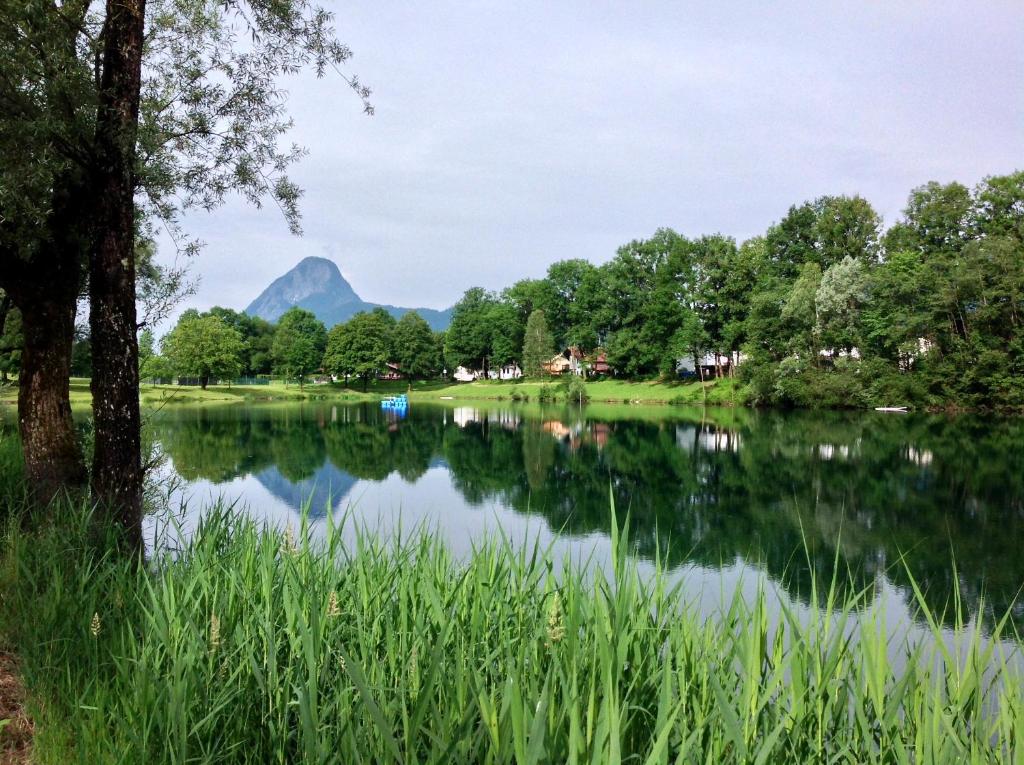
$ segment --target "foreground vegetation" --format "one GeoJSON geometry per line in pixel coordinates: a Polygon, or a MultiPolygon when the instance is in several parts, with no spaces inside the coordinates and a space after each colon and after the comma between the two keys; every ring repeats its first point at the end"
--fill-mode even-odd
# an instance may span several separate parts
{"type": "Polygon", "coordinates": [[[19,655],[37,723],[36,760],[42,763],[488,762],[1019,762],[1024,753],[1019,733],[1024,704],[1020,673],[997,648],[1004,621],[990,638],[961,624],[950,647],[921,599],[921,617],[935,632],[928,645],[890,645],[884,615],[871,610],[868,591],[840,600],[832,589],[815,592],[822,608],[805,617],[783,605],[781,619],[770,618],[765,594],[752,602],[726,597],[719,621],[704,621],[662,573],[640,577],[625,532],[612,532],[613,560],[609,570],[553,560],[545,549],[517,549],[506,539],[483,542],[467,561],[454,560],[436,538],[422,533],[388,546],[363,533],[355,544],[342,545],[340,530],[329,524],[317,545],[301,531],[266,531],[222,509],[214,509],[184,548],[141,569],[112,553],[113,538],[93,532],[86,514],[67,510],[61,522],[27,533],[15,518],[7,523],[2,541],[2,637],[19,655]]]}

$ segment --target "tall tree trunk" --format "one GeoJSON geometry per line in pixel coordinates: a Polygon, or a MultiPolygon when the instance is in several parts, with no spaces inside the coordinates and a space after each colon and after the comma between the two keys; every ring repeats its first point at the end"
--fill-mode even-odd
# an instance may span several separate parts
{"type": "Polygon", "coordinates": [[[35,256],[24,259],[12,251],[0,252],[4,267],[0,273],[0,285],[21,314],[23,340],[18,402],[19,428],[27,482],[39,504],[45,504],[63,490],[74,491],[85,487],[87,475],[72,420],[69,396],[69,381],[76,306],[80,288],[82,243],[77,238],[83,218],[82,198],[71,177],[61,176],[54,191],[46,237],[35,256]]]}
{"type": "Polygon", "coordinates": [[[27,296],[21,301],[23,345],[18,397],[19,429],[24,458],[27,482],[39,502],[46,503],[64,490],[75,490],[86,485],[86,471],[72,421],[68,385],[74,329],[75,300],[63,300],[53,294],[37,293],[31,297],[27,296]]]}
{"type": "Polygon", "coordinates": [[[90,259],[90,319],[93,356],[92,384],[95,442],[92,475],[93,492],[98,502],[125,531],[128,545],[140,549],[143,476],[141,449],[134,242],[135,238],[136,139],[140,98],[145,0],[107,0],[103,53],[103,67],[96,137],[97,161],[94,191],[97,196],[97,242],[90,259]]]}

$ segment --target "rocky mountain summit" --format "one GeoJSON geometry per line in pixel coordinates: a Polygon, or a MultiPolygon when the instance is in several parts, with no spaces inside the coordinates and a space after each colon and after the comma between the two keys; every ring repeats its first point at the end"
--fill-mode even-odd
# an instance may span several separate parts
{"type": "Polygon", "coordinates": [[[342,274],[334,261],[320,257],[307,257],[286,273],[272,282],[244,311],[250,315],[257,316],[273,322],[292,306],[298,306],[312,312],[329,328],[335,324],[346,321],[358,312],[382,307],[397,318],[414,309],[435,331],[446,329],[451,319],[451,309],[441,310],[422,308],[408,308],[372,303],[362,300],[342,274]]]}

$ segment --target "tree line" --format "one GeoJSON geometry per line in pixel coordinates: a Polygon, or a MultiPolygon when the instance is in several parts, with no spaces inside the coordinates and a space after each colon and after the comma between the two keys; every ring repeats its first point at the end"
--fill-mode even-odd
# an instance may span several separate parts
{"type": "Polygon", "coordinates": [[[855,406],[874,401],[928,405],[955,405],[1021,408],[1024,396],[1024,172],[987,178],[972,190],[959,183],[929,183],[911,191],[903,216],[887,229],[868,201],[858,196],[825,196],[793,207],[763,234],[741,242],[720,233],[689,238],[667,228],[622,246],[611,260],[599,266],[579,258],[553,263],[543,278],[522,280],[499,292],[470,288],[456,305],[444,345],[448,361],[479,369],[524,360],[531,314],[543,310],[544,325],[533,330],[550,334],[554,347],[603,348],[616,373],[633,378],[675,378],[677,359],[712,357],[723,375],[727,358],[744,362],[733,368],[745,380],[751,403],[855,406]]]}
{"type": "Polygon", "coordinates": [[[193,309],[184,312],[173,329],[164,337],[157,354],[152,333],[146,330],[140,337],[140,374],[143,379],[164,379],[177,376],[193,378],[204,388],[211,380],[275,374],[301,385],[311,374],[326,373],[348,381],[352,378],[360,379],[365,389],[369,380],[389,371],[393,363],[405,378],[420,379],[439,376],[444,369],[443,333],[435,333],[418,313],[411,311],[396,319],[382,307],[360,313],[328,330],[312,312],[294,306],[285,312],[276,324],[227,308],[215,307],[203,313],[193,309]]]}

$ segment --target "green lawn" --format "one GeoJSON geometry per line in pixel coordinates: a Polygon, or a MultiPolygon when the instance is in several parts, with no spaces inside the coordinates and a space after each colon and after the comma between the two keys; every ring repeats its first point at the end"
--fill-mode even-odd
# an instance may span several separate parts
{"type": "MultiPolygon", "coordinates": [[[[702,384],[698,382],[676,382],[609,380],[592,381],[586,383],[588,393],[592,402],[663,404],[667,403],[690,404],[702,404],[706,398],[708,404],[725,405],[744,404],[745,396],[742,387],[735,380],[723,379],[702,384]]],[[[543,386],[550,388],[560,399],[559,380],[545,381],[519,381],[515,382],[487,381],[424,387],[413,386],[412,398],[437,398],[448,396],[459,399],[510,399],[517,396],[533,401],[538,400],[543,386]]]]}
{"type": "MultiPolygon", "coordinates": [[[[276,381],[266,386],[236,386],[210,385],[206,390],[190,386],[142,384],[141,399],[145,406],[157,406],[168,403],[206,404],[212,403],[317,400],[372,400],[388,394],[407,393],[415,400],[463,399],[468,400],[489,399],[493,400],[514,399],[539,401],[544,385],[559,399],[563,398],[557,379],[549,381],[482,381],[470,383],[452,383],[445,381],[374,381],[364,390],[357,382],[349,386],[338,384],[297,386],[276,381]]],[[[587,390],[592,402],[624,404],[699,404],[705,403],[717,405],[742,405],[746,398],[744,388],[736,380],[725,379],[705,383],[608,380],[587,382],[587,390]]],[[[71,378],[70,396],[73,407],[88,406],[91,399],[88,378],[71,378]]],[[[0,386],[0,403],[16,403],[17,385],[0,386]]]]}

